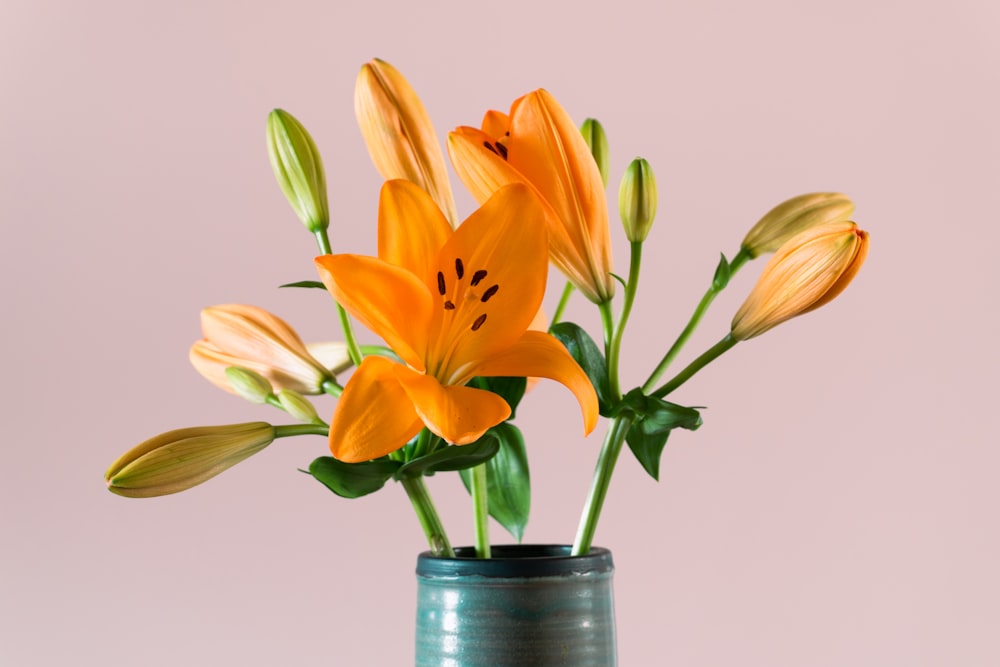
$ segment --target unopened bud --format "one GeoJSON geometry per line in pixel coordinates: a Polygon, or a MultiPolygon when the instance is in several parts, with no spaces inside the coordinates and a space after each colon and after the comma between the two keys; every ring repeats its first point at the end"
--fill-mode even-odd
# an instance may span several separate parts
{"type": "Polygon", "coordinates": [[[262,421],[241,424],[187,428],[170,431],[156,436],[129,450],[111,465],[105,476],[109,491],[127,497],[154,497],[180,492],[202,483],[263,449],[275,439],[275,428],[262,421]]]}
{"type": "Polygon", "coordinates": [[[610,154],[608,140],[604,128],[598,120],[591,118],[587,118],[583,123],[581,127],[581,132],[598,166],[604,186],[607,187],[609,176],[610,154]]]}
{"type": "Polygon", "coordinates": [[[231,366],[225,370],[226,377],[230,386],[237,395],[254,404],[265,404],[274,391],[270,382],[260,374],[247,368],[236,366],[231,366]]]}
{"type": "Polygon", "coordinates": [[[329,217],[324,170],[319,152],[313,140],[302,124],[289,113],[280,109],[275,109],[269,114],[267,124],[267,141],[271,165],[279,185],[297,215],[310,232],[315,232],[326,229],[329,223],[329,217]]]}
{"type": "Polygon", "coordinates": [[[765,267],[757,283],[734,317],[731,327],[731,336],[739,342],[754,337],[787,320],[815,309],[829,302],[844,290],[858,272],[867,255],[870,235],[849,221],[840,221],[808,229],[791,239],[774,254],[765,267]]]}
{"type": "Polygon", "coordinates": [[[630,242],[641,242],[645,240],[654,221],[657,205],[657,189],[655,177],[648,162],[642,158],[637,158],[630,163],[621,181],[619,192],[619,209],[626,236],[630,242]]]}
{"type": "Polygon", "coordinates": [[[283,409],[291,416],[305,423],[319,423],[320,421],[317,411],[310,401],[300,394],[292,390],[285,389],[278,392],[277,397],[283,409]]]}
{"type": "Polygon", "coordinates": [[[775,251],[795,235],[812,227],[829,223],[849,220],[854,211],[854,204],[845,194],[830,192],[806,194],[794,197],[778,205],[765,214],[747,234],[741,245],[744,252],[752,259],[762,254],[775,251]]]}

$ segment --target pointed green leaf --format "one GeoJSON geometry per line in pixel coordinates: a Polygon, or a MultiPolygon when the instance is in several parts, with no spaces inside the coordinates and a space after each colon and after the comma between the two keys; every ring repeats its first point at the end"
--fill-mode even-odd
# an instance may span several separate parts
{"type": "MultiPolygon", "coordinates": [[[[489,514],[517,540],[521,542],[530,512],[530,479],[526,449],[523,437],[519,429],[508,421],[495,427],[490,431],[499,437],[500,447],[498,453],[487,462],[487,490],[489,514]]],[[[462,480],[468,490],[470,486],[470,470],[460,470],[462,480]]]]}
{"type": "Polygon", "coordinates": [[[713,280],[713,289],[719,291],[723,289],[727,286],[731,276],[731,272],[730,265],[724,254],[720,254],[720,261],[716,268],[713,280]]]}
{"type": "Polygon", "coordinates": [[[315,478],[336,494],[346,498],[358,498],[380,490],[400,466],[399,462],[383,459],[359,463],[345,463],[332,457],[319,457],[310,464],[308,472],[315,478]]]}
{"type": "Polygon", "coordinates": [[[449,445],[430,454],[412,460],[402,465],[394,474],[395,479],[411,478],[436,472],[461,470],[475,466],[492,458],[500,448],[499,438],[489,431],[478,440],[466,445],[449,445]]]}
{"type": "Polygon", "coordinates": [[[653,434],[645,434],[639,424],[634,424],[626,436],[626,441],[636,458],[648,474],[655,480],[659,481],[659,470],[661,456],[669,435],[669,431],[653,434]]]}
{"type": "Polygon", "coordinates": [[[658,398],[644,395],[640,388],[629,391],[623,399],[620,409],[626,409],[634,413],[634,422],[626,437],[626,442],[642,466],[657,481],[661,456],[671,430],[678,428],[695,430],[701,426],[702,420],[699,411],[694,408],[681,406],[658,398]]]}
{"type": "Polygon", "coordinates": [[[320,281],[308,280],[301,281],[279,285],[279,288],[286,288],[290,287],[301,288],[311,288],[326,289],[325,285],[320,281]]]}
{"type": "Polygon", "coordinates": [[[571,322],[560,322],[550,328],[550,333],[562,343],[585,372],[594,387],[599,400],[600,414],[605,417],[610,416],[613,408],[609,399],[610,392],[606,360],[597,345],[585,330],[571,322]]]}

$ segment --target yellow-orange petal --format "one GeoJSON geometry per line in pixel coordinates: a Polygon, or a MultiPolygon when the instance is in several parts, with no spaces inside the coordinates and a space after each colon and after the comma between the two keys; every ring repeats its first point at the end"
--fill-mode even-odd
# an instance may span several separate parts
{"type": "Polygon", "coordinates": [[[526,183],[524,176],[511,166],[494,150],[486,148],[495,138],[479,129],[463,126],[449,132],[447,145],[450,158],[457,174],[478,203],[483,203],[495,192],[503,186],[519,182],[526,183]]]}
{"type": "Polygon", "coordinates": [[[460,368],[482,357],[491,355],[512,345],[528,327],[535,316],[543,298],[547,276],[548,255],[543,209],[536,195],[525,185],[514,184],[501,189],[466,220],[460,226],[441,250],[435,275],[440,272],[444,289],[443,298],[456,306],[452,309],[438,308],[434,320],[439,323],[427,364],[435,366],[430,372],[446,384],[458,384],[448,379],[460,368]]]}
{"type": "Polygon", "coordinates": [[[315,259],[322,281],[338,303],[371,330],[383,338],[390,347],[408,364],[418,370],[423,370],[428,337],[428,329],[432,319],[432,302],[427,287],[415,276],[407,270],[375,258],[357,255],[321,255],[315,259]]]}
{"type": "Polygon", "coordinates": [[[396,378],[394,368],[406,368],[383,357],[371,356],[365,358],[349,380],[336,406],[330,425],[330,449],[334,457],[344,462],[355,463],[378,458],[398,449],[419,432],[423,425],[408,395],[396,378]]]}
{"type": "Polygon", "coordinates": [[[355,112],[363,136],[374,164],[384,179],[405,179],[415,183],[429,193],[453,225],[458,219],[441,147],[428,114],[415,91],[399,71],[384,61],[375,59],[361,67],[355,90],[355,112]]]}
{"type": "Polygon", "coordinates": [[[583,417],[585,434],[589,434],[595,428],[599,414],[599,406],[595,390],[584,372],[561,343],[548,333],[536,331],[526,331],[519,341],[503,352],[491,356],[468,368],[468,378],[479,376],[489,377],[496,376],[545,377],[559,382],[571,390],[579,402],[583,417]]]}
{"type": "Polygon", "coordinates": [[[606,196],[600,171],[578,127],[550,93],[541,89],[519,98],[512,110],[507,159],[510,165],[535,186],[554,210],[573,243],[571,248],[553,248],[554,259],[568,264],[587,277],[586,284],[576,285],[593,300],[606,301],[614,295],[614,280],[611,276],[612,265],[606,196]]]}
{"type": "Polygon", "coordinates": [[[510,124],[510,119],[508,115],[502,112],[495,110],[488,110],[484,116],[482,123],[482,131],[493,138],[495,140],[503,138],[509,130],[510,124]]]}
{"type": "Polygon", "coordinates": [[[487,430],[508,418],[511,412],[509,405],[499,396],[491,392],[464,386],[445,386],[432,376],[416,373],[405,367],[397,365],[394,370],[399,383],[406,392],[416,411],[428,429],[449,442],[460,445],[474,442],[487,430]]]}
{"type": "MultiPolygon", "coordinates": [[[[451,226],[431,197],[413,182],[402,180],[394,180],[385,182],[380,193],[378,220],[378,255],[380,259],[404,268],[421,278],[435,276],[438,254],[453,233],[451,226]]],[[[429,284],[428,289],[435,289],[434,285],[429,284]]]]}

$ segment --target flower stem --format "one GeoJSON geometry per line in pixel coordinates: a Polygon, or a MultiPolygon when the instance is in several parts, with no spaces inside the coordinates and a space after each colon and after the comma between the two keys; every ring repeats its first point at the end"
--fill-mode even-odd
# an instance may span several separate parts
{"type": "Polygon", "coordinates": [[[443,526],[422,477],[404,478],[401,482],[411,502],[427,538],[432,554],[436,556],[454,557],[454,553],[443,526]]]}
{"type": "Polygon", "coordinates": [[[280,425],[274,427],[275,438],[289,437],[303,435],[319,435],[328,436],[330,428],[326,425],[312,424],[295,424],[293,425],[280,425]]]}
{"type": "Polygon", "coordinates": [[[611,395],[611,400],[615,402],[620,398],[620,392],[617,369],[617,360],[615,360],[616,365],[612,369],[612,342],[614,338],[615,330],[614,318],[612,310],[612,302],[609,300],[597,304],[600,312],[604,337],[604,347],[605,355],[608,365],[609,387],[611,395]]]}
{"type": "MultiPolygon", "coordinates": [[[[699,303],[686,326],[644,384],[642,388],[643,392],[648,394],[677,356],[699,324],[702,318],[715,298],[725,288],[725,284],[719,286],[714,281],[699,303]]],[[[729,275],[730,279],[751,257],[741,248],[729,264],[729,275]]]]}
{"type": "Polygon", "coordinates": [[[574,290],[573,282],[567,281],[564,288],[559,302],[550,322],[550,328],[559,322],[571,296],[574,290]]]}
{"type": "Polygon", "coordinates": [[[617,401],[620,397],[619,361],[622,338],[633,304],[637,290],[642,256],[642,241],[633,241],[631,245],[629,278],[627,283],[622,307],[617,324],[614,329],[607,356],[607,363],[612,400],[617,401]]]}
{"type": "Polygon", "coordinates": [[[600,453],[589,494],[583,511],[571,555],[584,555],[589,552],[614,470],[626,436],[631,427],[634,418],[631,413],[625,412],[612,420],[600,453]]]}
{"type": "Polygon", "coordinates": [[[491,558],[488,519],[487,472],[486,463],[472,467],[470,479],[475,528],[475,545],[477,558],[491,558]]]}
{"type": "MultiPolygon", "coordinates": [[[[346,343],[349,356],[352,362],[355,366],[359,366],[363,357],[360,347],[358,345],[349,316],[340,304],[337,302],[336,307],[346,343]]],[[[325,228],[314,231],[314,234],[321,254],[326,255],[332,254],[331,245],[328,237],[327,230],[325,228]]]]}
{"type": "Polygon", "coordinates": [[[655,397],[662,398],[680,386],[694,375],[706,365],[734,346],[739,342],[727,333],[722,339],[693,361],[684,369],[673,378],[658,389],[648,395],[655,397]]]}

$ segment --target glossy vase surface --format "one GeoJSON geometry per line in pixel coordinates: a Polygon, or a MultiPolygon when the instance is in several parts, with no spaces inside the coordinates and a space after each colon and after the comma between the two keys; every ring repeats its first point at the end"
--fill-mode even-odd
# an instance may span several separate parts
{"type": "Polygon", "coordinates": [[[559,545],[513,545],[492,547],[492,559],[476,559],[472,548],[456,548],[456,558],[438,558],[425,551],[418,557],[417,570],[416,667],[616,667],[617,661],[612,581],[613,563],[610,550],[594,547],[586,556],[570,556],[571,547],[559,545]]]}

